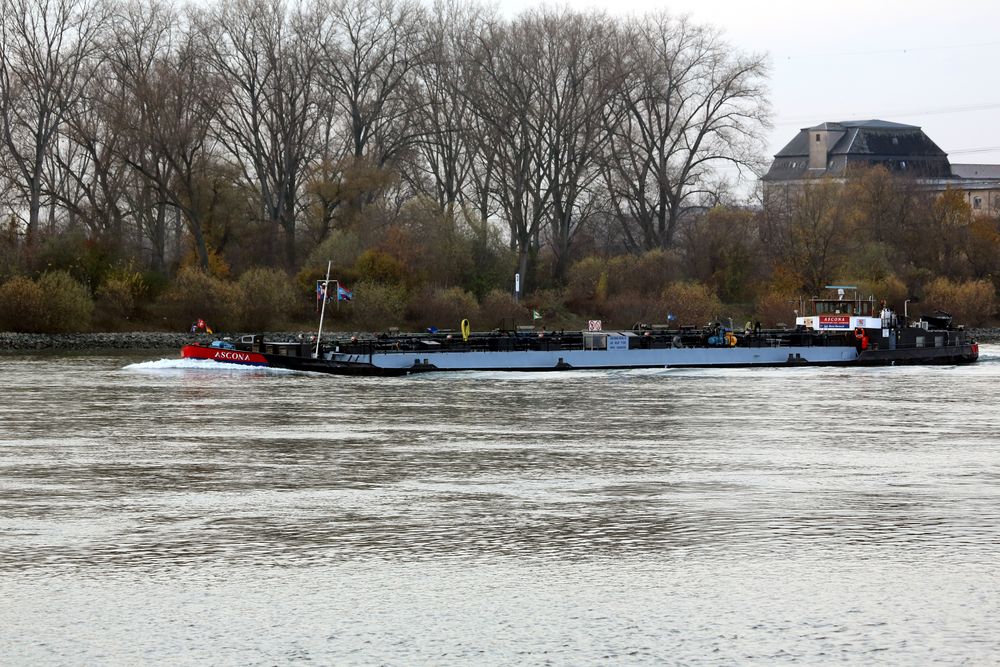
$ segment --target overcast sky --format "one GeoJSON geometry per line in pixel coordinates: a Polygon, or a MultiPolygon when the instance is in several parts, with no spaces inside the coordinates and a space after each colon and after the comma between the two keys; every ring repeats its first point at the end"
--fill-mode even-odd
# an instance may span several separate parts
{"type": "MultiPolygon", "coordinates": [[[[786,0],[588,0],[568,3],[570,7],[602,9],[618,16],[661,9],[721,28],[728,42],[744,52],[768,53],[771,66],[770,84],[774,129],[770,132],[769,153],[775,154],[799,129],[823,122],[877,118],[920,126],[948,154],[952,163],[1000,163],[1000,26],[1000,1],[842,0],[835,2],[793,2],[786,0]]],[[[500,8],[508,15],[539,4],[522,0],[499,0],[500,8]]]]}

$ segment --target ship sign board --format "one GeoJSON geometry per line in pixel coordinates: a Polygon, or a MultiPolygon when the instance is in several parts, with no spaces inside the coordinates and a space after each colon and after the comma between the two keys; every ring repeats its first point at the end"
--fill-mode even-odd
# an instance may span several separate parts
{"type": "Polygon", "coordinates": [[[602,320],[588,320],[588,331],[602,331],[602,320]]]}
{"type": "Polygon", "coordinates": [[[612,351],[626,351],[629,349],[628,344],[628,337],[623,335],[607,335],[607,350],[612,351]]]}
{"type": "Polygon", "coordinates": [[[819,329],[849,329],[851,326],[851,315],[819,315],[819,329]]]}

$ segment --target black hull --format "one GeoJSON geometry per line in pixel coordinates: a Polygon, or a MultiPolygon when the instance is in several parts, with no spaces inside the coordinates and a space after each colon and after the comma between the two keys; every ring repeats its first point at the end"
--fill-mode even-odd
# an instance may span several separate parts
{"type": "Polygon", "coordinates": [[[955,365],[975,362],[978,358],[978,346],[974,344],[965,344],[956,346],[947,346],[939,348],[911,348],[892,350],[869,350],[861,353],[856,361],[849,365],[869,366],[904,365],[955,365]]]}

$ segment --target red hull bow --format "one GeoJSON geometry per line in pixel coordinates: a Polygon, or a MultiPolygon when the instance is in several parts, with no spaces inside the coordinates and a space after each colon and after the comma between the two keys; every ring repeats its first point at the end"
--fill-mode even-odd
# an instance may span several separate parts
{"type": "Polygon", "coordinates": [[[211,360],[219,362],[258,366],[269,366],[267,359],[262,355],[258,353],[199,345],[187,345],[182,348],[181,357],[187,359],[200,359],[211,360]]]}

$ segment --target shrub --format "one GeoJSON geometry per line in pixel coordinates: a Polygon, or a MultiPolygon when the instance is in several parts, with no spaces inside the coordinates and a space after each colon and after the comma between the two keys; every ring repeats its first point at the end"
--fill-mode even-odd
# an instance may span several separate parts
{"type": "Polygon", "coordinates": [[[106,280],[96,291],[95,298],[97,306],[98,322],[103,329],[119,329],[123,323],[129,320],[136,307],[136,299],[129,285],[124,281],[114,278],[106,280]]]}
{"type": "MultiPolygon", "coordinates": [[[[583,319],[569,311],[566,306],[566,294],[565,290],[547,289],[536,291],[524,300],[525,306],[530,309],[538,312],[542,319],[529,321],[537,327],[543,327],[550,330],[557,329],[573,329],[580,328],[583,319]]],[[[587,317],[594,317],[589,313],[587,317]]]]}
{"type": "Polygon", "coordinates": [[[0,328],[19,332],[54,333],[84,331],[90,328],[94,305],[85,287],[64,271],[45,272],[36,282],[24,277],[17,277],[0,286],[0,328]]]}
{"type": "Polygon", "coordinates": [[[94,304],[86,288],[65,271],[45,272],[37,281],[42,292],[45,304],[45,320],[44,331],[52,333],[85,331],[90,328],[94,308],[94,304]]]}
{"type": "Polygon", "coordinates": [[[108,276],[96,291],[95,295],[97,318],[99,325],[109,329],[120,329],[125,323],[137,317],[148,297],[149,288],[142,274],[129,267],[119,269],[108,276]]]}
{"type": "Polygon", "coordinates": [[[0,330],[16,332],[39,332],[43,330],[45,325],[45,300],[41,287],[35,282],[25,277],[19,276],[13,278],[0,286],[0,330]]]}
{"type": "Polygon", "coordinates": [[[772,290],[761,295],[756,301],[753,319],[762,323],[766,327],[774,327],[779,324],[794,325],[796,316],[794,311],[799,307],[799,298],[787,292],[780,290],[772,290]]]}
{"type": "Polygon", "coordinates": [[[722,304],[718,297],[710,288],[703,284],[694,282],[673,282],[663,292],[664,305],[674,317],[674,324],[681,325],[704,325],[721,317],[722,304]]]}
{"type": "Polygon", "coordinates": [[[864,294],[869,294],[873,296],[876,304],[884,300],[889,306],[898,312],[902,312],[904,303],[908,294],[907,286],[896,276],[891,273],[879,279],[863,281],[859,284],[860,292],[864,294]]]}
{"type": "Polygon", "coordinates": [[[346,267],[353,266],[362,252],[362,245],[360,239],[352,232],[340,230],[334,230],[310,253],[305,267],[320,267],[325,275],[326,262],[331,261],[334,267],[346,267]]]}
{"type": "Polygon", "coordinates": [[[924,314],[931,314],[937,310],[945,311],[953,315],[957,324],[965,324],[971,326],[979,326],[984,324],[994,316],[996,309],[996,293],[993,283],[987,280],[977,280],[960,283],[950,281],[946,278],[939,278],[928,284],[925,290],[923,309],[924,314]]]}
{"type": "Polygon", "coordinates": [[[619,328],[631,328],[637,323],[667,323],[668,310],[662,297],[652,297],[644,295],[638,291],[634,291],[615,295],[609,298],[602,309],[602,315],[608,327],[619,328]]]}
{"type": "Polygon", "coordinates": [[[616,295],[639,292],[638,286],[642,281],[637,272],[637,256],[629,254],[624,254],[613,257],[607,262],[606,273],[606,293],[610,298],[616,295]]]}
{"type": "Polygon", "coordinates": [[[635,274],[634,278],[639,287],[640,294],[654,296],[659,295],[670,283],[680,280],[682,273],[681,267],[682,260],[677,251],[668,251],[660,249],[655,249],[646,252],[636,258],[634,268],[635,274]]]}
{"type": "Polygon", "coordinates": [[[372,249],[366,251],[359,256],[354,268],[357,275],[364,276],[373,283],[390,284],[400,285],[404,283],[406,278],[406,270],[402,263],[394,257],[382,251],[372,249]]]}
{"type": "Polygon", "coordinates": [[[224,328],[233,329],[232,322],[238,299],[237,289],[235,285],[210,275],[195,267],[185,267],[179,271],[172,284],[162,295],[158,303],[159,308],[168,325],[174,328],[186,330],[192,322],[200,318],[206,320],[217,332],[224,328]]]}
{"type": "Polygon", "coordinates": [[[598,291],[602,280],[602,276],[606,276],[606,265],[603,259],[591,256],[583,259],[571,265],[567,272],[566,302],[571,308],[581,311],[594,310],[599,300],[598,291]]]}
{"type": "Polygon", "coordinates": [[[350,311],[348,320],[356,330],[371,331],[386,329],[390,326],[398,326],[403,318],[405,298],[405,292],[400,286],[368,281],[363,281],[356,284],[353,289],[353,299],[348,307],[350,311]]]}
{"type": "MultiPolygon", "coordinates": [[[[207,251],[208,266],[207,271],[210,276],[220,279],[229,279],[231,275],[231,268],[226,260],[219,252],[208,246],[207,251]]],[[[182,269],[186,269],[202,270],[199,257],[196,249],[192,248],[181,258],[181,263],[182,269]]]]}
{"type": "Polygon", "coordinates": [[[500,290],[493,290],[486,295],[480,304],[480,318],[483,324],[482,329],[505,328],[512,328],[518,325],[530,324],[532,320],[532,315],[529,309],[516,302],[510,293],[500,290]]]}
{"type": "Polygon", "coordinates": [[[474,296],[458,287],[445,289],[434,289],[428,288],[419,293],[417,297],[411,300],[407,307],[407,317],[421,328],[432,326],[436,326],[440,328],[458,329],[462,320],[467,319],[474,323],[478,318],[479,307],[474,296]]]}
{"type": "Polygon", "coordinates": [[[274,269],[262,268],[251,268],[242,274],[237,284],[237,300],[234,311],[236,325],[244,330],[258,331],[272,329],[285,322],[294,311],[298,302],[297,295],[288,278],[283,272],[274,269]]]}

